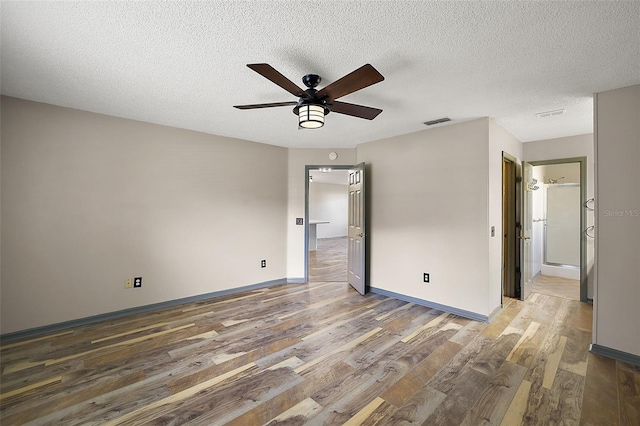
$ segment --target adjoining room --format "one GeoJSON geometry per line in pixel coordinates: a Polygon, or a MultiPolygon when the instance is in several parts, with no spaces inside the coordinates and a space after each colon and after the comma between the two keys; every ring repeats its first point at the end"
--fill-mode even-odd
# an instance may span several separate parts
{"type": "Polygon", "coordinates": [[[347,281],[348,218],[348,170],[333,169],[325,167],[309,171],[309,238],[309,282],[336,281],[347,281]]]}
{"type": "Polygon", "coordinates": [[[581,186],[580,163],[561,163],[533,166],[533,176],[536,181],[530,189],[533,193],[533,233],[532,237],[533,255],[533,269],[534,279],[532,291],[576,300],[580,300],[581,238],[593,238],[588,229],[581,229],[581,209],[586,208],[581,200],[581,186]]]}

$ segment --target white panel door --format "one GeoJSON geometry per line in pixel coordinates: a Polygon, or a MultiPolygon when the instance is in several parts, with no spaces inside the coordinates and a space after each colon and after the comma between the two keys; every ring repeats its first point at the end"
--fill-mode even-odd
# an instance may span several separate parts
{"type": "Polygon", "coordinates": [[[360,163],[353,169],[349,171],[349,185],[348,190],[349,194],[348,211],[348,281],[360,294],[364,295],[366,291],[365,280],[365,206],[364,163],[360,163]]]}
{"type": "Polygon", "coordinates": [[[521,260],[520,264],[522,269],[521,278],[521,292],[520,290],[521,299],[524,300],[530,295],[532,286],[532,266],[531,243],[531,238],[533,225],[532,212],[532,203],[533,199],[532,192],[528,187],[528,183],[532,181],[533,177],[533,166],[529,163],[523,161],[522,166],[523,179],[522,190],[522,220],[520,240],[521,240],[521,260]]]}

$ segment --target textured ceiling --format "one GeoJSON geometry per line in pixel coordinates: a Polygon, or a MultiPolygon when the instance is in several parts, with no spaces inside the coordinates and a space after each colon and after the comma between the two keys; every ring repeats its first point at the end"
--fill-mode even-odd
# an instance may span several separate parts
{"type": "Polygon", "coordinates": [[[455,122],[489,115],[523,142],[592,132],[593,93],[640,83],[640,2],[523,2],[313,1],[107,2],[1,2],[1,92],[5,95],[132,119],[288,147],[353,147],[360,143],[426,129],[422,122],[447,116],[455,122]],[[385,76],[385,81],[339,99],[384,109],[382,114],[372,121],[335,114],[328,115],[324,129],[300,131],[290,107],[238,111],[233,105],[296,100],[291,95],[245,66],[249,63],[267,62],[300,86],[303,74],[316,73],[323,78],[319,88],[369,62],[385,76]],[[534,113],[565,108],[566,114],[540,119],[534,113]]]}

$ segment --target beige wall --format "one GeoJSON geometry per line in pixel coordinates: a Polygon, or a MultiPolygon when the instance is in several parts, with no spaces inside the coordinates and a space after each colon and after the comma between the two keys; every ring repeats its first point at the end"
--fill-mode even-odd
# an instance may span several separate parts
{"type": "Polygon", "coordinates": [[[2,102],[2,225],[2,333],[10,332],[139,306],[286,278],[287,190],[287,149],[3,97],[2,102]],[[143,276],[143,289],[124,289],[124,280],[136,276],[143,276]],[[267,259],[268,268],[260,268],[260,259],[267,259]]]}
{"type": "Polygon", "coordinates": [[[326,165],[356,165],[356,149],[309,149],[293,148],[288,150],[288,199],[287,204],[288,208],[287,217],[287,277],[292,281],[299,281],[303,279],[305,274],[305,256],[304,233],[305,226],[296,225],[296,218],[305,218],[305,186],[306,178],[305,165],[315,165],[319,166],[326,165]],[[329,155],[334,150],[338,155],[337,160],[330,160],[329,155]]]}
{"type": "Polygon", "coordinates": [[[629,87],[596,94],[596,125],[595,130],[596,168],[596,271],[594,341],[597,345],[640,356],[640,333],[638,329],[640,321],[640,85],[629,87]]]}
{"type": "Polygon", "coordinates": [[[357,149],[358,162],[366,162],[370,204],[368,213],[370,258],[370,283],[372,287],[487,316],[499,305],[499,294],[490,301],[488,239],[488,193],[489,119],[485,118],[472,121],[429,129],[419,132],[359,145],[357,149]],[[423,272],[430,272],[430,284],[423,283],[423,272]]]}
{"type": "Polygon", "coordinates": [[[502,302],[502,274],[503,262],[502,249],[503,239],[501,238],[503,226],[502,221],[503,217],[502,194],[502,166],[503,152],[515,157],[518,162],[522,160],[522,143],[491,119],[489,123],[488,193],[489,201],[489,223],[486,228],[488,245],[489,263],[489,296],[488,303],[489,313],[493,311],[502,302]],[[491,237],[490,230],[491,226],[495,226],[495,236],[491,237]]]}
{"type": "Polygon", "coordinates": [[[317,225],[317,238],[325,238],[346,237],[348,234],[348,199],[348,175],[345,175],[345,184],[319,183],[313,182],[309,184],[309,219],[327,221],[330,223],[317,225]]]}
{"type": "MultiPolygon", "coordinates": [[[[2,170],[1,166],[2,162],[1,155],[2,150],[0,147],[0,242],[2,241],[2,222],[1,215],[2,207],[1,209],[2,191],[2,170]]],[[[0,309],[2,306],[2,254],[2,244],[0,243],[0,309]]],[[[2,105],[0,101],[0,141],[1,143],[2,127],[2,119],[1,121],[2,113],[2,105]]],[[[0,334],[2,334],[3,327],[2,323],[2,316],[0,312],[0,334]]]]}
{"type": "Polygon", "coordinates": [[[558,184],[576,183],[580,183],[581,176],[580,175],[580,163],[564,163],[562,164],[554,164],[535,166],[534,170],[537,174],[538,182],[550,184],[550,179],[558,180],[558,184]]]}
{"type": "Polygon", "coordinates": [[[370,209],[369,213],[370,285],[378,288],[489,317],[499,306],[501,291],[501,159],[503,150],[519,159],[538,160],[586,156],[591,167],[594,155],[588,151],[591,135],[522,144],[488,117],[359,145],[356,149],[287,149],[2,97],[2,162],[1,191],[2,333],[160,302],[286,278],[295,281],[304,277],[304,226],[295,225],[295,217],[305,217],[305,166],[367,164],[370,209]],[[124,290],[124,279],[143,275],[143,289],[124,290]],[[422,283],[422,272],[431,273],[431,284],[422,283]],[[259,259],[268,259],[268,269],[259,268],[259,259]],[[327,157],[332,150],[340,155],[334,162],[327,157]],[[496,227],[496,237],[490,237],[490,226],[496,227]]]}

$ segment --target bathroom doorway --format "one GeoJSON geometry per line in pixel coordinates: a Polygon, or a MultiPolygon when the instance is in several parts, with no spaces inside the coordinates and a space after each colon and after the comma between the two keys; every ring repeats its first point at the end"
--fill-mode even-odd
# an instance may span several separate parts
{"type": "Polygon", "coordinates": [[[530,162],[533,166],[533,174],[531,182],[527,182],[527,188],[532,194],[531,260],[533,279],[532,291],[575,300],[587,301],[586,242],[588,235],[586,228],[586,158],[571,159],[537,162],[530,162]]]}

